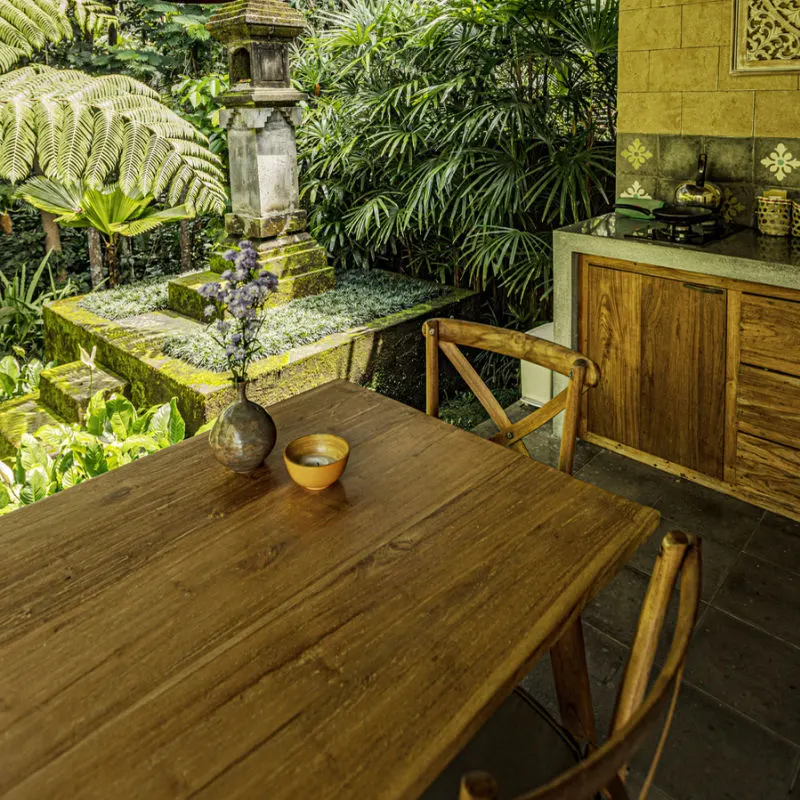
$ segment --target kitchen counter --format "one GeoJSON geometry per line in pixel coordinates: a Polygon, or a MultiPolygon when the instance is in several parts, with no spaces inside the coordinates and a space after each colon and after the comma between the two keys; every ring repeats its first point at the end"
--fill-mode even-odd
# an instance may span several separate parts
{"type": "MultiPolygon", "coordinates": [[[[612,258],[726,278],[800,290],[800,239],[764,236],[749,228],[705,246],[670,244],[625,238],[648,223],[611,213],[557,230],[553,235],[554,258],[554,337],[557,342],[575,349],[578,345],[578,257],[582,254],[612,258]]],[[[554,391],[558,391],[566,385],[566,378],[555,375],[554,391]]]]}
{"type": "Polygon", "coordinates": [[[556,341],[570,347],[577,347],[577,256],[582,254],[608,257],[716,276],[800,290],[800,239],[764,236],[749,228],[705,246],[671,244],[626,238],[646,225],[645,221],[623,217],[611,213],[562,228],[554,232],[554,332],[556,341]]]}

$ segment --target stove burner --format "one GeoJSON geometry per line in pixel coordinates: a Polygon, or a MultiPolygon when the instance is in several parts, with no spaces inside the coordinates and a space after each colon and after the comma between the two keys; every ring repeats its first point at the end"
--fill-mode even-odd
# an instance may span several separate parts
{"type": "Polygon", "coordinates": [[[664,222],[654,221],[630,233],[625,234],[625,238],[645,239],[668,245],[678,245],[703,246],[733,234],[741,230],[741,226],[730,224],[720,217],[716,217],[700,222],[680,221],[664,222]]]}
{"type": "Polygon", "coordinates": [[[701,243],[703,240],[703,233],[694,231],[691,224],[670,224],[662,228],[654,228],[651,232],[653,238],[662,241],[677,243],[701,243]]]}

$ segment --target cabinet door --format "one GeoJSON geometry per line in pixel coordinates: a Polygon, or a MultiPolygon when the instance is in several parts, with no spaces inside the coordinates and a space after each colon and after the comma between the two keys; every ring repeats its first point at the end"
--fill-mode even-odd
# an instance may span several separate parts
{"type": "Polygon", "coordinates": [[[723,477],[725,407],[726,297],[724,290],[642,275],[642,339],[640,418],[640,449],[697,471],[719,478],[723,477]]]}
{"type": "Polygon", "coordinates": [[[726,296],[723,290],[597,265],[586,259],[582,270],[581,346],[600,368],[602,377],[600,385],[588,393],[586,429],[590,432],[709,475],[722,478],[724,445],[726,296]]]}
{"type": "Polygon", "coordinates": [[[584,269],[582,298],[588,307],[581,312],[585,327],[582,346],[586,354],[600,367],[601,377],[599,385],[588,392],[587,401],[588,428],[591,432],[635,448],[639,447],[641,333],[641,275],[620,270],[590,265],[584,269]]]}

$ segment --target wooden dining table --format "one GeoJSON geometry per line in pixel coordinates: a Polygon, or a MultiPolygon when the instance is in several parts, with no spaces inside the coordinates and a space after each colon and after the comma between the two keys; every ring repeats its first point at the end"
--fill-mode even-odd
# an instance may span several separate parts
{"type": "MultiPolygon", "coordinates": [[[[658,526],[658,514],[375,393],[338,380],[280,403],[270,409],[279,430],[278,446],[253,476],[234,475],[214,461],[205,436],[198,436],[0,519],[0,796],[11,798],[290,798],[294,800],[416,798],[532,667],[575,622],[582,609],[658,526]],[[338,433],[351,443],[350,463],[340,482],[318,494],[291,483],[280,454],[291,438],[312,432],[338,433]]],[[[585,678],[585,662],[569,668],[585,678]]]]}

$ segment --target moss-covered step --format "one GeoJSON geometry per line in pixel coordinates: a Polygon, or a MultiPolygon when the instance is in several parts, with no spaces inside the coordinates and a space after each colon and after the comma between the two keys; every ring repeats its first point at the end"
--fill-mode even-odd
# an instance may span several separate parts
{"type": "MultiPolygon", "coordinates": [[[[190,433],[215,416],[234,399],[229,373],[206,370],[165,354],[162,347],[165,340],[177,333],[190,336],[199,334],[204,325],[173,311],[157,311],[111,322],[80,306],[80,298],[69,298],[48,304],[43,311],[47,357],[64,363],[77,359],[80,345],[87,350],[97,346],[97,361],[130,383],[131,400],[139,407],[162,403],[175,396],[190,433]]],[[[393,313],[347,331],[331,334],[313,343],[259,360],[251,367],[250,397],[266,406],[339,377],[371,387],[387,395],[420,407],[424,406],[425,354],[420,324],[431,316],[473,316],[475,292],[461,289],[444,289],[441,295],[400,312],[393,313]]]]}
{"type": "Polygon", "coordinates": [[[128,382],[118,376],[99,367],[92,370],[80,360],[42,370],[40,377],[39,393],[41,402],[68,422],[76,422],[81,419],[93,395],[101,390],[106,398],[113,393],[124,394],[128,393],[128,382]]]}
{"type": "Polygon", "coordinates": [[[180,276],[170,280],[168,284],[168,302],[171,310],[195,320],[206,321],[205,308],[209,305],[209,301],[201,296],[199,292],[200,287],[210,282],[219,282],[219,274],[212,271],[206,271],[180,276]]]}
{"type": "Polygon", "coordinates": [[[6,458],[14,455],[25,433],[35,433],[41,426],[57,424],[65,421],[48,409],[44,407],[40,400],[39,391],[0,403],[0,458],[6,458]]]}

